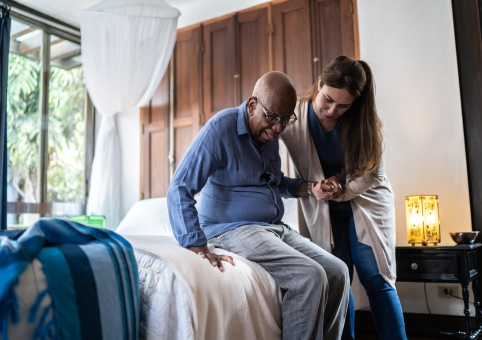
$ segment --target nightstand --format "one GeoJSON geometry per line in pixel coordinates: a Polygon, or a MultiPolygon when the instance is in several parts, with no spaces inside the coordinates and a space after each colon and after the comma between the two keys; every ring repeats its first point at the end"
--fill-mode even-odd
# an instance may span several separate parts
{"type": "Polygon", "coordinates": [[[397,281],[404,282],[423,282],[446,283],[461,283],[464,303],[464,311],[466,323],[465,331],[453,332],[438,330],[418,330],[440,335],[451,336],[468,339],[477,339],[482,333],[482,315],[478,285],[478,272],[476,264],[477,253],[482,250],[482,244],[469,244],[465,245],[445,246],[418,246],[396,247],[397,275],[397,281]],[[469,293],[468,287],[471,281],[474,295],[475,316],[477,327],[473,332],[470,323],[469,293]]]}

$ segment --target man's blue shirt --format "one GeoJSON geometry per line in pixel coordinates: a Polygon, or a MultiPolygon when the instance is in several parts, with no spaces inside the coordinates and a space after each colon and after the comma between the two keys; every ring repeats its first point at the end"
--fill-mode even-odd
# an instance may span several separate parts
{"type": "Polygon", "coordinates": [[[170,220],[174,234],[180,245],[185,247],[206,245],[208,239],[246,224],[280,224],[284,213],[284,208],[281,197],[294,197],[303,180],[285,177],[281,170],[278,139],[265,144],[257,143],[250,133],[246,108],[247,101],[238,107],[220,111],[207,122],[193,141],[178,167],[171,182],[167,195],[170,220]],[[197,211],[194,197],[202,188],[201,198],[197,211]]]}

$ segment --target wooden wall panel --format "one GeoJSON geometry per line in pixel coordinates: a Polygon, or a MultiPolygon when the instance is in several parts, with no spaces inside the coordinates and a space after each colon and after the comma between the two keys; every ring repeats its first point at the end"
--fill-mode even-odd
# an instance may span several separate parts
{"type": "Polygon", "coordinates": [[[168,69],[148,106],[141,108],[141,124],[142,128],[141,141],[141,199],[165,196],[169,183],[169,164],[168,160],[169,146],[169,69],[168,69]]]}
{"type": "Polygon", "coordinates": [[[201,62],[202,58],[201,51],[202,45],[201,26],[197,26],[184,29],[178,32],[174,54],[174,67],[175,71],[174,80],[174,139],[175,141],[174,162],[176,168],[200,128],[201,100],[201,62]]]}
{"type": "Polygon", "coordinates": [[[321,73],[324,67],[330,62],[338,56],[343,55],[353,58],[357,57],[355,50],[355,35],[352,16],[355,4],[350,0],[314,0],[314,6],[315,20],[313,35],[315,42],[315,71],[317,75],[321,73]]]}
{"type": "MultiPolygon", "coordinates": [[[[274,31],[273,37],[274,59],[274,70],[286,73],[292,79],[298,95],[310,88],[313,82],[312,51],[310,17],[310,0],[288,0],[290,1],[278,2],[273,3],[272,15],[272,19],[274,31]]],[[[282,165],[282,170],[286,176],[294,176],[289,165],[290,160],[288,152],[284,145],[280,140],[280,154],[282,165]]]]}
{"type": "Polygon", "coordinates": [[[273,38],[274,50],[274,70],[281,71],[287,74],[292,80],[298,93],[302,93],[311,87],[314,80],[314,75],[312,66],[313,52],[312,54],[310,4],[310,0],[288,0],[290,1],[278,2],[273,3],[273,14],[274,34],[273,38]]]}
{"type": "MultiPolygon", "coordinates": [[[[141,126],[143,130],[141,148],[141,198],[165,196],[169,183],[169,142],[174,150],[174,167],[178,165],[190,144],[202,125],[220,110],[236,106],[248,99],[258,78],[270,70],[284,71],[291,78],[299,95],[311,87],[324,66],[339,54],[358,58],[357,42],[356,0],[281,0],[264,4],[179,30],[173,55],[171,68],[166,73],[149,106],[141,109],[141,126]],[[170,93],[170,80],[174,91],[170,93]],[[170,118],[170,106],[174,110],[170,118]]],[[[282,169],[286,175],[294,175],[286,148],[280,142],[280,154],[282,161],[282,169]]]]}
{"type": "Polygon", "coordinates": [[[162,197],[166,195],[169,181],[168,174],[169,165],[168,160],[168,150],[165,146],[169,145],[168,142],[168,131],[163,124],[160,128],[150,132],[150,141],[151,145],[150,152],[151,163],[150,174],[150,198],[155,197],[162,197]]]}
{"type": "Polygon", "coordinates": [[[175,162],[175,167],[176,169],[185,154],[194,137],[192,133],[192,129],[189,125],[188,127],[177,127],[175,130],[175,137],[174,142],[175,148],[174,152],[175,162]]]}
{"type": "Polygon", "coordinates": [[[236,46],[235,31],[235,15],[203,26],[203,40],[204,44],[203,67],[203,91],[204,121],[206,121],[219,111],[223,109],[236,106],[235,82],[236,68],[235,60],[236,56],[235,50],[236,46]]]}
{"type": "Polygon", "coordinates": [[[254,86],[257,80],[264,74],[269,71],[269,53],[268,36],[269,32],[268,19],[268,6],[246,10],[238,13],[237,20],[237,73],[240,77],[237,77],[237,100],[236,105],[240,104],[251,97],[254,86]]]}

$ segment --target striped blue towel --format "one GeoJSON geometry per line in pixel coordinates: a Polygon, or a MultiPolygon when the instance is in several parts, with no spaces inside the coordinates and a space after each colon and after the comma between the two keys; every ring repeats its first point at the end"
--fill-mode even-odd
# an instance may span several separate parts
{"type": "Polygon", "coordinates": [[[0,235],[0,338],[8,340],[8,323],[18,323],[17,300],[14,289],[20,275],[35,257],[40,261],[48,283],[48,291],[41,292],[30,313],[29,319],[34,320],[41,313],[40,324],[35,333],[34,339],[67,339],[71,340],[92,339],[138,339],[139,331],[139,290],[137,264],[131,246],[124,238],[110,230],[87,227],[76,222],[56,219],[42,219],[32,226],[16,241],[0,235]],[[40,310],[41,301],[48,292],[53,301],[50,306],[40,310]],[[47,314],[53,309],[53,320],[45,322],[47,314]]]}

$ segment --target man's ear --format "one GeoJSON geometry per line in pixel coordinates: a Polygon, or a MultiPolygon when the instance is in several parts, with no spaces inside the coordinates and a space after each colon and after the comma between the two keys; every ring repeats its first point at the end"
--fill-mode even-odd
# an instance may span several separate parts
{"type": "Polygon", "coordinates": [[[255,99],[254,98],[250,98],[248,102],[248,115],[253,116],[256,108],[257,103],[255,99]]]}

